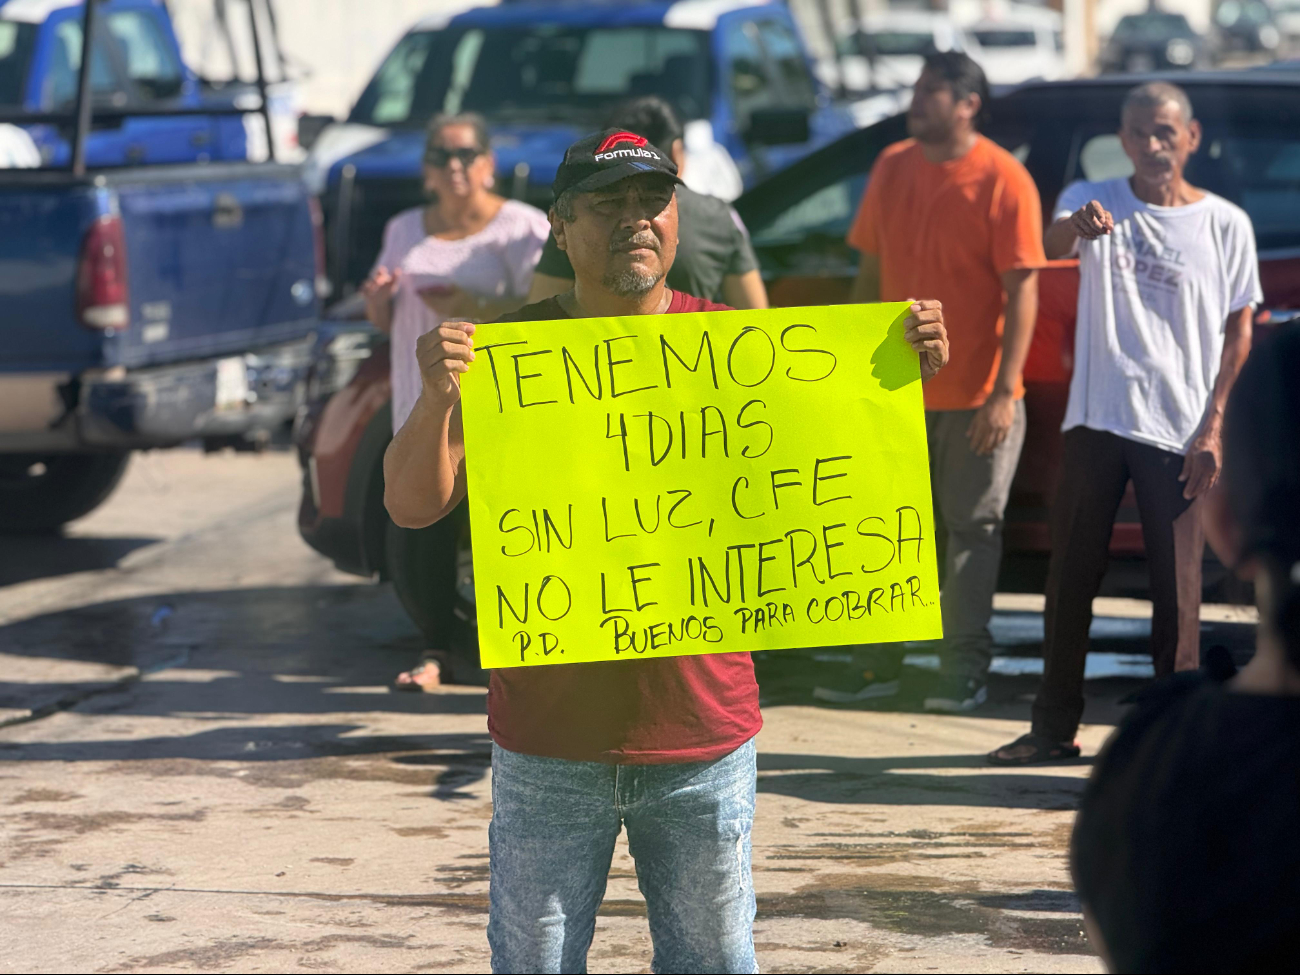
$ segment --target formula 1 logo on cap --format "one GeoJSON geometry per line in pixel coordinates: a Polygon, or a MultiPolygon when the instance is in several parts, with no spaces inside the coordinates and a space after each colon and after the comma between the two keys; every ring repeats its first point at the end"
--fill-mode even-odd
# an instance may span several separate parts
{"type": "Polygon", "coordinates": [[[662,158],[652,148],[646,148],[649,144],[646,138],[630,132],[617,132],[604,139],[594,152],[594,159],[599,162],[609,162],[620,159],[644,158],[658,161],[662,158]]]}
{"type": "Polygon", "coordinates": [[[630,132],[622,131],[613,134],[606,138],[595,150],[595,154],[598,155],[606,152],[619,143],[629,142],[638,147],[644,147],[649,142],[646,138],[630,132]]]}

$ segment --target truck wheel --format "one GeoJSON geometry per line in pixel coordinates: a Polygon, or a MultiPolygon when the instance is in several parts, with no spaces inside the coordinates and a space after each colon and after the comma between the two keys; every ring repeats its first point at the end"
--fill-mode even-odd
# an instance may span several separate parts
{"type": "Polygon", "coordinates": [[[0,533],[36,533],[52,531],[64,524],[88,513],[105,501],[119,483],[126,469],[130,454],[125,451],[81,454],[0,454],[0,533]]]}
{"type": "Polygon", "coordinates": [[[433,525],[423,529],[404,529],[389,523],[386,541],[388,571],[403,607],[424,636],[428,648],[447,652],[452,658],[450,680],[456,683],[483,685],[487,684],[487,672],[479,668],[476,620],[473,596],[467,503],[463,502],[452,513],[433,525]]]}

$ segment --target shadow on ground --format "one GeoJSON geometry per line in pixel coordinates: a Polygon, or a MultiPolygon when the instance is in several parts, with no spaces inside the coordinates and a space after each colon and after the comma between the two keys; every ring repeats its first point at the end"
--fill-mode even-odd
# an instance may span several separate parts
{"type": "MultiPolygon", "coordinates": [[[[800,798],[807,801],[845,804],[906,805],[944,805],[1061,810],[1074,810],[1086,780],[1078,776],[1053,774],[1051,765],[1012,774],[990,770],[983,754],[970,754],[860,758],[798,754],[758,754],[758,791],[800,798]],[[936,770],[936,774],[924,774],[924,770],[936,770]],[[979,773],[963,771],[981,769],[979,773]]],[[[1064,763],[1073,766],[1092,764],[1087,759],[1064,763]]]]}
{"type": "Polygon", "coordinates": [[[482,779],[490,762],[490,741],[484,732],[403,736],[367,734],[355,715],[385,713],[474,716],[484,714],[484,695],[470,689],[431,694],[397,694],[387,688],[396,673],[415,662],[423,644],[388,587],[365,584],[251,589],[166,595],[114,601],[34,617],[0,627],[0,647],[6,655],[48,659],[55,674],[61,661],[106,665],[105,679],[39,683],[0,681],[0,707],[46,713],[68,708],[127,717],[175,717],[185,722],[185,733],[153,737],[0,744],[0,759],[9,761],[152,762],[155,771],[223,775],[246,769],[251,780],[382,778],[418,785],[435,778],[434,798],[466,798],[464,787],[482,779]],[[195,719],[224,725],[192,732],[195,719]]]}
{"type": "MultiPolygon", "coordinates": [[[[458,799],[466,786],[483,779],[490,762],[490,742],[484,730],[470,734],[397,736],[366,734],[370,713],[463,715],[480,729],[485,697],[465,688],[437,694],[394,694],[387,687],[396,673],[414,662],[424,644],[387,585],[302,586],[169,594],[108,602],[35,617],[0,627],[0,646],[6,655],[128,668],[100,679],[38,683],[0,680],[0,707],[46,712],[75,707],[101,714],[185,720],[184,733],[155,737],[0,745],[0,757],[7,760],[98,762],[152,761],[203,774],[232,774],[231,767],[261,768],[260,777],[392,777],[400,781],[429,781],[429,767],[441,767],[434,796],[458,799]],[[151,674],[147,681],[112,683],[123,675],[151,674]],[[193,731],[195,718],[224,725],[193,731]]],[[[1009,774],[987,770],[982,753],[933,757],[856,758],[770,754],[761,755],[759,790],[818,802],[990,806],[1067,810],[1076,804],[1083,779],[1042,767],[1009,774]]],[[[798,650],[764,655],[758,661],[764,704],[813,703],[811,688],[825,676],[798,650]]],[[[969,717],[1026,721],[1038,677],[993,675],[989,704],[969,717]]],[[[1087,682],[1089,722],[1113,722],[1123,714],[1122,700],[1144,681],[1117,678],[1087,682]]],[[[854,706],[918,712],[932,675],[906,665],[896,697],[854,706]]]]}
{"type": "Polygon", "coordinates": [[[58,534],[0,535],[0,588],[38,579],[57,577],[81,572],[113,568],[127,555],[161,539],[144,537],[68,537],[58,534]]]}

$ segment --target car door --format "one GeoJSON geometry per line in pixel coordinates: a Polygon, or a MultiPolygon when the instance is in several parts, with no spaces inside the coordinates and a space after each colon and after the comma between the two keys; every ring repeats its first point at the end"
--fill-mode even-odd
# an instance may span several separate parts
{"type": "Polygon", "coordinates": [[[835,132],[816,132],[817,127],[826,125],[827,120],[819,111],[818,89],[805,56],[802,42],[791,23],[779,18],[766,17],[756,21],[758,36],[778,92],[776,107],[796,112],[807,112],[809,125],[809,139],[800,142],[763,147],[763,159],[769,173],[780,170],[806,155],[811,145],[823,143],[829,138],[847,131],[847,127],[835,132]]]}
{"type": "Polygon", "coordinates": [[[724,131],[715,131],[715,138],[724,145],[735,161],[746,186],[751,186],[768,171],[761,147],[753,150],[746,136],[753,112],[779,107],[781,100],[780,89],[771,72],[771,66],[764,52],[757,24],[753,18],[743,13],[720,16],[715,37],[715,55],[720,66],[721,93],[725,118],[724,131]]]}
{"type": "Polygon", "coordinates": [[[731,115],[725,143],[739,165],[746,187],[804,157],[812,146],[821,145],[853,129],[852,119],[846,111],[829,109],[808,64],[803,44],[791,19],[776,12],[750,10],[723,16],[718,21],[718,60],[722,67],[723,99],[731,115]],[[807,135],[794,141],[771,143],[750,130],[755,112],[775,111],[787,114],[792,119],[802,114],[808,121],[807,135]]]}

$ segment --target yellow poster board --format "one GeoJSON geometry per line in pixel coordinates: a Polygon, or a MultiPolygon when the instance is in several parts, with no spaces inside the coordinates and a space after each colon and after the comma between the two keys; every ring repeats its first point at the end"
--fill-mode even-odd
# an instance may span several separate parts
{"type": "Polygon", "coordinates": [[[481,664],[487,668],[939,638],[941,626],[925,424],[918,358],[902,337],[907,303],[892,303],[480,325],[475,336],[476,359],[461,383],[481,664]]]}

